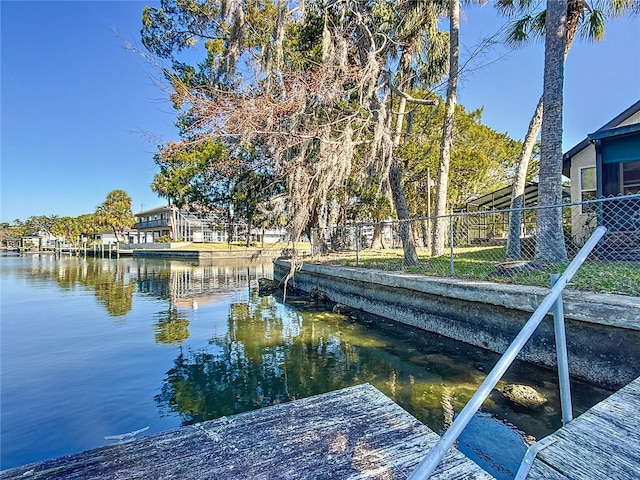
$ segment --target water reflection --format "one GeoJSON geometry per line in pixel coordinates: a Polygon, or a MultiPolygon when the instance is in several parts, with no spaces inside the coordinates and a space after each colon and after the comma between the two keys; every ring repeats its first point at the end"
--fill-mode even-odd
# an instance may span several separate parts
{"type": "MultiPolygon", "coordinates": [[[[31,281],[46,281],[53,279],[62,290],[72,290],[80,287],[93,292],[98,301],[110,316],[118,317],[124,316],[132,310],[134,294],[138,292],[169,302],[167,311],[159,313],[156,325],[160,331],[175,328],[183,331],[186,318],[179,310],[186,308],[195,310],[199,306],[214,303],[231,292],[243,289],[249,284],[256,281],[259,276],[271,276],[271,267],[261,263],[249,264],[245,261],[235,262],[227,260],[223,262],[196,262],[174,260],[124,259],[115,260],[74,257],[35,257],[28,268],[31,281]]],[[[178,336],[169,335],[173,340],[167,343],[174,343],[178,336]]]]}
{"type": "MultiPolygon", "coordinates": [[[[12,450],[3,449],[3,458],[9,458],[13,465],[97,446],[89,441],[51,453],[45,446],[68,442],[77,432],[67,425],[96,422],[109,428],[92,433],[93,439],[157,422],[155,431],[243,412],[367,382],[372,384],[436,432],[444,431],[469,399],[498,359],[496,354],[377,317],[335,314],[305,298],[291,299],[286,306],[272,296],[259,296],[255,290],[257,278],[271,275],[271,264],[196,262],[135,259],[71,259],[8,259],[10,267],[1,272],[4,280],[20,271],[31,288],[21,289],[21,282],[13,282],[11,297],[14,306],[3,310],[3,423],[18,418],[8,434],[3,426],[3,445],[16,445],[12,450]],[[59,417],[45,433],[36,429],[51,421],[53,410],[59,417]],[[118,317],[117,328],[105,320],[88,323],[87,319],[118,317]],[[31,419],[39,427],[24,428],[24,419],[31,419]],[[46,308],[37,309],[39,294],[46,300],[46,308]],[[61,441],[59,431],[68,428],[67,440],[61,441]],[[96,416],[96,405],[103,405],[105,410],[96,416]],[[124,424],[128,418],[138,419],[134,425],[124,424]],[[93,295],[98,302],[87,302],[93,295]]],[[[538,409],[524,409],[511,404],[495,390],[460,439],[459,448],[498,478],[511,478],[525,447],[525,435],[540,439],[560,427],[560,408],[555,373],[518,362],[508,370],[504,382],[530,384],[550,400],[538,409]]],[[[571,384],[576,416],[610,393],[582,383],[571,384]]]]}
{"type": "MultiPolygon", "coordinates": [[[[498,359],[496,354],[379,318],[347,316],[330,312],[305,299],[297,299],[293,305],[283,305],[270,296],[260,297],[254,291],[247,302],[233,303],[229,306],[226,331],[211,338],[207,349],[180,348],[173,366],[167,373],[156,401],[164,414],[178,414],[184,425],[243,412],[367,382],[374,385],[436,432],[443,432],[472,396],[498,359]]],[[[505,382],[528,383],[549,397],[549,403],[540,409],[520,409],[512,405],[496,391],[483,405],[483,412],[477,416],[460,440],[460,448],[499,478],[512,478],[529,441],[548,435],[561,425],[558,393],[551,373],[519,362],[505,377],[505,382]]],[[[605,392],[578,383],[575,388],[584,395],[576,399],[575,408],[582,411],[604,396],[605,392]]]]}
{"type": "Polygon", "coordinates": [[[117,262],[106,260],[97,260],[74,257],[63,257],[57,260],[52,258],[53,261],[44,261],[40,258],[34,256],[34,261],[31,265],[30,272],[33,279],[42,280],[52,279],[64,290],[72,290],[76,288],[82,288],[93,291],[97,300],[106,310],[110,316],[119,317],[126,315],[132,308],[133,298],[136,286],[131,277],[131,264],[127,262],[117,262]]]}
{"type": "Polygon", "coordinates": [[[277,303],[272,297],[259,297],[254,295],[248,303],[231,304],[228,319],[228,329],[224,335],[214,336],[210,341],[212,348],[200,351],[180,350],[156,400],[164,411],[178,413],[186,424],[246,411],[337,389],[357,383],[360,370],[357,365],[357,356],[349,341],[340,341],[332,325],[324,320],[304,322],[304,317],[294,310],[277,303]]]}
{"type": "Polygon", "coordinates": [[[155,341],[162,344],[179,344],[189,338],[189,322],[186,310],[196,311],[200,306],[214,304],[234,290],[240,290],[255,282],[258,273],[267,274],[262,264],[249,266],[244,262],[234,265],[227,260],[225,263],[213,262],[189,262],[172,260],[160,261],[148,261],[142,260],[137,264],[136,275],[138,292],[168,301],[168,309],[157,313],[154,325],[155,341]]]}
{"type": "Polygon", "coordinates": [[[249,265],[246,261],[234,263],[228,260],[224,262],[209,261],[193,262],[175,260],[140,260],[136,265],[137,291],[168,301],[172,308],[187,308],[196,309],[201,306],[217,302],[221,297],[245,288],[259,276],[271,275],[271,269],[260,263],[249,265]]]}
{"type": "Polygon", "coordinates": [[[179,344],[189,338],[189,322],[186,313],[178,310],[174,307],[166,311],[159,312],[156,316],[157,320],[154,324],[155,336],[155,342],[163,344],[179,344]]]}
{"type": "Polygon", "coordinates": [[[197,351],[181,349],[156,399],[164,412],[177,412],[186,424],[233,414],[330,391],[368,381],[381,389],[399,403],[407,406],[436,431],[440,431],[469,399],[484,378],[484,372],[495,355],[474,348],[470,358],[462,359],[464,346],[458,344],[452,357],[448,340],[437,336],[421,346],[404,339],[394,326],[378,318],[375,328],[368,319],[362,320],[327,311],[311,302],[297,300],[296,309],[281,304],[272,297],[263,297],[253,294],[248,303],[234,303],[229,307],[228,328],[224,334],[215,336],[209,342],[212,348],[197,351]]]}

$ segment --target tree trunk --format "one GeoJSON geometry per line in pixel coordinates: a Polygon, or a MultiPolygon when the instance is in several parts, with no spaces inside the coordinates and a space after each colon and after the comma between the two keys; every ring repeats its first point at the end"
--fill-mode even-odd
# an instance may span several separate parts
{"type": "Polygon", "coordinates": [[[523,208],[524,204],[524,192],[526,183],[526,179],[530,158],[539,132],[542,120],[543,104],[543,97],[541,97],[529,125],[527,133],[524,140],[512,188],[511,201],[511,207],[512,211],[509,214],[509,231],[507,243],[507,258],[514,259],[521,259],[521,249],[520,240],[522,217],[522,211],[518,210],[523,208]]]}
{"type": "Polygon", "coordinates": [[[390,165],[389,174],[389,181],[394,203],[399,221],[399,234],[402,241],[404,256],[404,265],[409,266],[419,265],[419,259],[416,252],[415,246],[411,237],[411,232],[410,225],[408,221],[409,215],[402,183],[402,169],[394,158],[390,165]]]}
{"type": "MultiPolygon", "coordinates": [[[[120,242],[119,235],[118,236],[118,231],[115,226],[112,226],[112,228],[116,242],[120,242]]],[[[74,244],[75,246],[75,243],[74,244]]]]}
{"type": "Polygon", "coordinates": [[[383,249],[385,248],[383,241],[383,229],[381,223],[376,223],[374,226],[373,236],[371,244],[370,249],[374,250],[383,249]]]}
{"type": "MultiPolygon", "coordinates": [[[[537,105],[524,140],[512,189],[511,204],[510,209],[522,209],[524,202],[524,192],[528,167],[535,142],[541,127],[544,104],[542,96],[537,105]]],[[[509,232],[507,244],[507,258],[514,259],[520,259],[522,255],[520,241],[520,234],[522,219],[522,212],[518,211],[509,214],[509,232]]],[[[582,3],[575,0],[570,0],[572,5],[568,5],[567,20],[567,35],[564,50],[563,62],[565,63],[579,24],[579,18],[583,7],[582,3]]]]}
{"type": "MultiPolygon", "coordinates": [[[[416,251],[415,245],[411,235],[411,231],[409,221],[409,213],[404,192],[404,188],[402,178],[402,168],[394,157],[390,165],[389,176],[389,182],[392,193],[393,200],[399,223],[399,232],[402,242],[404,257],[404,265],[411,266],[415,266],[420,264],[416,251]]],[[[400,142],[407,102],[406,98],[400,97],[393,141],[394,150],[399,146],[400,142]]]]}
{"type": "Polygon", "coordinates": [[[171,215],[172,215],[171,224],[171,239],[174,243],[178,241],[177,214],[175,205],[170,203],[171,215]]]}
{"type": "Polygon", "coordinates": [[[562,158],[564,55],[566,38],[567,0],[548,0],[546,14],[545,54],[543,99],[544,105],[542,122],[540,171],[538,193],[539,204],[540,208],[537,215],[538,228],[537,233],[535,258],[553,263],[567,261],[562,222],[562,207],[543,208],[552,205],[560,205],[562,200],[562,158]]]}
{"type": "Polygon", "coordinates": [[[459,0],[450,0],[450,50],[448,87],[440,149],[440,158],[437,177],[437,187],[432,247],[432,256],[443,256],[447,224],[446,213],[450,159],[453,136],[454,116],[457,98],[457,89],[459,62],[459,0]]]}

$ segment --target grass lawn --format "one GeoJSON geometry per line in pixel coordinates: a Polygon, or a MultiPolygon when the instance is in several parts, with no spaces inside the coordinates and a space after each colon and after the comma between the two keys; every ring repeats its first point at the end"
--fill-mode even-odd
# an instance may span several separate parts
{"type": "MultiPolygon", "coordinates": [[[[459,247],[454,250],[454,277],[479,279],[503,283],[543,286],[549,287],[549,274],[554,273],[562,273],[569,263],[565,263],[549,266],[541,270],[522,273],[510,277],[496,274],[496,265],[505,262],[505,246],[485,246],[483,247],[459,247]]],[[[437,258],[431,257],[427,250],[418,248],[417,251],[421,265],[409,267],[404,266],[402,249],[367,250],[359,252],[357,263],[355,252],[334,253],[313,258],[313,262],[345,266],[358,266],[364,268],[373,268],[390,271],[400,271],[433,276],[451,276],[451,264],[449,254],[437,258]]],[[[589,291],[597,293],[613,293],[640,297],[640,265],[636,262],[610,262],[588,261],[581,267],[568,286],[569,289],[589,291]]],[[[248,250],[244,242],[234,242],[230,244],[224,243],[192,243],[175,248],[175,250],[200,251],[232,251],[239,252],[248,250]]],[[[292,244],[283,242],[275,244],[265,244],[264,250],[273,250],[278,252],[292,248],[292,244]]],[[[309,242],[301,242],[296,244],[297,249],[309,252],[311,247],[309,242]]],[[[263,249],[260,244],[253,244],[249,250],[263,249]]]]}
{"type": "MultiPolygon", "coordinates": [[[[497,274],[496,265],[505,262],[505,247],[497,246],[487,247],[459,247],[454,250],[454,277],[479,279],[497,282],[541,286],[549,286],[549,274],[554,273],[563,273],[569,263],[556,264],[537,271],[524,272],[511,276],[497,274]]],[[[426,249],[417,249],[421,265],[409,267],[403,265],[403,251],[399,249],[386,249],[384,250],[366,250],[358,253],[358,262],[354,252],[317,256],[312,260],[322,263],[346,266],[357,266],[365,268],[373,268],[390,271],[404,271],[412,273],[435,276],[451,276],[451,264],[448,252],[445,256],[434,258],[429,255],[426,249]]],[[[589,291],[599,293],[611,293],[635,296],[640,296],[640,265],[636,262],[614,262],[586,261],[569,284],[568,289],[589,291]]]]}

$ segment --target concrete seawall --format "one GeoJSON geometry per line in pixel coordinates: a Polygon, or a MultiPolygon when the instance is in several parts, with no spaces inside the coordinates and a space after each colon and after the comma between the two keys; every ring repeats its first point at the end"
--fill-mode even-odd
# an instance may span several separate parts
{"type": "MultiPolygon", "coordinates": [[[[120,252],[127,252],[137,258],[161,258],[184,259],[248,259],[252,260],[261,259],[275,259],[283,256],[283,249],[262,249],[230,250],[180,250],[168,248],[143,248],[133,247],[127,250],[120,249],[120,252]]],[[[309,255],[308,251],[300,251],[304,255],[309,255]]]]}
{"type": "MultiPolygon", "coordinates": [[[[314,287],[326,292],[332,301],[500,353],[504,352],[549,290],[548,288],[500,284],[482,281],[437,277],[428,277],[406,273],[313,264],[304,264],[289,284],[295,288],[309,293],[314,287]]],[[[571,376],[609,388],[620,388],[640,375],[640,298],[617,295],[599,295],[586,292],[565,291],[563,295],[571,376]]],[[[549,368],[555,368],[555,343],[552,317],[548,315],[517,358],[549,368]]],[[[274,278],[281,279],[289,272],[289,262],[277,259],[274,263],[274,278]]]]}
{"type": "Polygon", "coordinates": [[[137,258],[160,258],[183,259],[248,259],[252,260],[261,259],[273,259],[281,256],[281,251],[275,250],[260,250],[254,249],[243,251],[237,251],[215,250],[210,251],[202,250],[186,250],[164,249],[152,250],[154,249],[138,249],[133,251],[133,256],[137,258]]]}

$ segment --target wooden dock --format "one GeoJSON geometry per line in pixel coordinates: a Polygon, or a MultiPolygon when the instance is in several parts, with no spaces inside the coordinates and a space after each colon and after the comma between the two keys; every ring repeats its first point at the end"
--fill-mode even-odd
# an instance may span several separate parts
{"type": "Polygon", "coordinates": [[[550,436],[551,443],[538,453],[527,478],[529,480],[558,480],[562,479],[585,480],[623,480],[640,479],[640,377],[589,410],[550,436]]]}
{"type": "MultiPolygon", "coordinates": [[[[375,479],[384,480],[405,479],[440,437],[368,383],[350,388],[143,437],[133,442],[113,445],[0,472],[1,479],[153,479],[270,479],[375,479]]],[[[432,479],[492,479],[490,475],[453,448],[438,468],[432,479]]]]}

